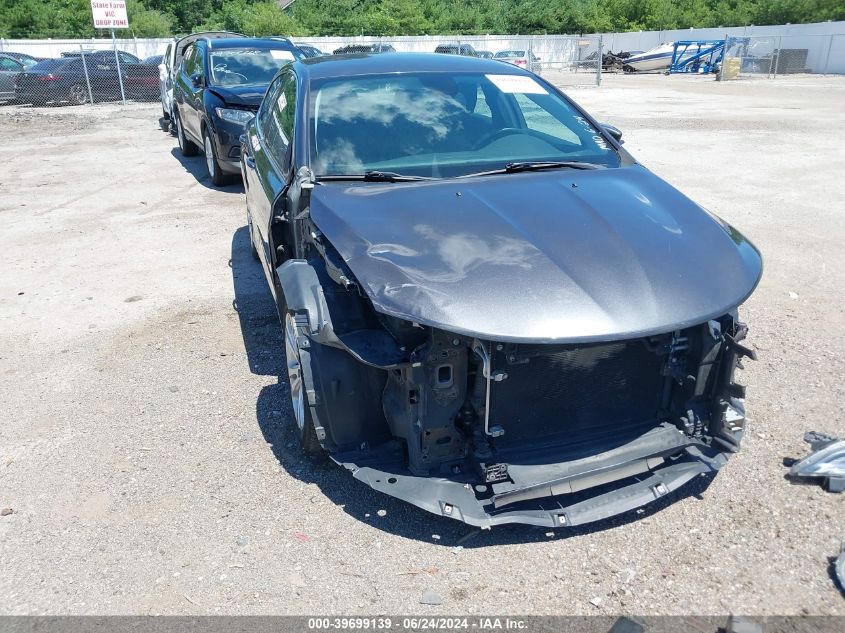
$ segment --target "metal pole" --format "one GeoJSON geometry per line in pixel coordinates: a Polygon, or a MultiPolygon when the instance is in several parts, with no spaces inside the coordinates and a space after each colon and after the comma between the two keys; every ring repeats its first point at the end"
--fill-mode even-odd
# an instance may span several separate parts
{"type": "Polygon", "coordinates": [[[596,71],[596,85],[597,87],[601,85],[601,77],[603,57],[603,53],[602,36],[599,34],[598,41],[597,68],[596,71]]]}
{"type": "Polygon", "coordinates": [[[782,43],[782,36],[778,36],[778,43],[777,54],[775,55],[774,64],[773,78],[776,78],[778,71],[779,62],[779,58],[781,53],[782,43]]]}
{"type": "MultiPolygon", "coordinates": [[[[722,57],[720,65],[719,72],[717,76],[717,81],[724,81],[724,71],[727,58],[727,54],[729,46],[730,39],[728,34],[726,33],[722,51],[722,57]]],[[[740,66],[741,68],[741,61],[740,66]]]]}
{"type": "Polygon", "coordinates": [[[116,46],[116,40],[115,36],[114,29],[111,29],[111,33],[113,45],[114,57],[115,55],[117,73],[119,81],[122,102],[125,106],[126,100],[122,75],[118,53],[116,46]]]}
{"type": "Polygon", "coordinates": [[[89,96],[90,102],[92,104],[94,103],[93,98],[91,87],[90,80],[87,67],[87,63],[85,53],[82,45],[80,45],[80,49],[82,60],[84,73],[89,96]]]}
{"type": "Polygon", "coordinates": [[[833,35],[828,35],[829,41],[823,73],[825,75],[827,75],[829,64],[830,53],[832,47],[833,35]]]}

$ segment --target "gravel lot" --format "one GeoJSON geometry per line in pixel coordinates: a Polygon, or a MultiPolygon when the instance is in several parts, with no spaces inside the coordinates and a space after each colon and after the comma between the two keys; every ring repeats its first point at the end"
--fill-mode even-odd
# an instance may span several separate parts
{"type": "Polygon", "coordinates": [[[311,463],[299,454],[281,372],[284,358],[277,318],[262,273],[249,255],[242,187],[212,188],[202,158],[182,159],[173,138],[158,129],[156,104],[65,108],[0,107],[0,130],[7,158],[0,181],[0,244],[4,265],[0,280],[0,507],[14,510],[0,519],[0,613],[188,614],[434,613],[641,614],[845,614],[845,601],[832,582],[830,564],[845,536],[845,496],[786,481],[783,460],[807,454],[801,435],[810,429],[845,435],[845,157],[844,78],[796,77],[722,84],[698,77],[612,76],[601,87],[570,91],[592,114],[623,129],[629,150],[660,175],[741,230],[764,252],[765,278],[743,312],[760,359],[744,371],[751,421],[744,448],[709,486],[704,480],[638,514],[581,529],[551,532],[517,526],[481,532],[379,495],[333,465],[311,463]],[[419,604],[428,589],[443,598],[440,607],[419,604]]]}

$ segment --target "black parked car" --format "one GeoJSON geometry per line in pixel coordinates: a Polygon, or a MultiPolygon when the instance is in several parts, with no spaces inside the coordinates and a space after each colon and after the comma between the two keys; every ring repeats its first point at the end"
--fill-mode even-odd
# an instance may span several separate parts
{"type": "Polygon", "coordinates": [[[319,57],[327,54],[322,51],[313,45],[302,43],[295,43],[295,46],[302,52],[304,57],[310,58],[315,57],[319,57]]]}
{"type": "Polygon", "coordinates": [[[269,83],[280,67],[303,56],[299,50],[286,39],[221,38],[217,39],[203,38],[193,43],[187,51],[174,83],[174,112],[177,137],[182,153],[187,156],[196,155],[201,147],[204,151],[209,175],[215,185],[225,184],[231,175],[240,173],[239,161],[240,151],[239,137],[259,106],[269,83]]]}
{"type": "Polygon", "coordinates": [[[470,44],[449,43],[443,44],[437,46],[434,52],[440,54],[449,54],[473,57],[479,57],[478,53],[470,44]]]}
{"type": "Polygon", "coordinates": [[[350,44],[334,50],[332,54],[335,55],[353,54],[362,53],[383,53],[396,52],[394,47],[389,44],[350,44]]]}
{"type": "Polygon", "coordinates": [[[700,474],[718,470],[739,446],[744,430],[744,389],[733,378],[739,357],[753,354],[740,343],[747,330],[736,313],[761,278],[761,256],[749,240],[643,167],[620,146],[620,131],[601,125],[549,83],[513,65],[449,55],[402,54],[302,60],[279,72],[244,137],[242,152],[249,233],[282,317],[293,415],[306,452],[325,453],[368,485],[435,513],[477,525],[519,522],[548,526],[578,525],[628,511],[668,494],[700,474]]]}
{"type": "Polygon", "coordinates": [[[17,76],[16,97],[19,102],[43,105],[49,102],[57,103],[64,102],[74,105],[79,105],[89,101],[88,82],[95,100],[115,100],[120,98],[120,91],[118,75],[113,59],[110,64],[103,59],[95,60],[86,60],[88,75],[87,81],[81,57],[68,57],[43,61],[17,76]]]}
{"type": "MultiPolygon", "coordinates": [[[[27,69],[17,77],[16,96],[19,102],[43,105],[49,102],[55,103],[66,102],[73,105],[79,105],[89,101],[89,86],[95,101],[121,100],[121,83],[114,50],[100,50],[83,52],[73,51],[62,53],[62,57],[43,61],[27,69]]],[[[120,74],[123,79],[124,93],[127,98],[150,98],[149,90],[143,77],[148,67],[144,66],[137,57],[123,51],[117,51],[120,62],[120,74]]]]}

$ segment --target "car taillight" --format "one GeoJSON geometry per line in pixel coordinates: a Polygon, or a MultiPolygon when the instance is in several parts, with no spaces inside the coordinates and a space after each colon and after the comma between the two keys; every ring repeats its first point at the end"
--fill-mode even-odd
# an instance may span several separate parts
{"type": "Polygon", "coordinates": [[[516,62],[517,65],[522,65],[523,67],[527,63],[525,59],[517,59],[516,62]]]}
{"type": "Polygon", "coordinates": [[[44,81],[53,81],[60,80],[62,77],[58,75],[55,75],[51,73],[48,74],[39,76],[39,80],[44,81]]]}

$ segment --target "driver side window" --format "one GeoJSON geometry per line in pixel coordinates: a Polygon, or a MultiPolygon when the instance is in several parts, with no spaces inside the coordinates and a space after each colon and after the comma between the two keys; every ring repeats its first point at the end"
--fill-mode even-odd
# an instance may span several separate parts
{"type": "Polygon", "coordinates": [[[292,72],[285,72],[271,85],[263,102],[258,118],[258,123],[267,151],[279,165],[283,165],[286,151],[293,135],[294,116],[296,103],[296,79],[292,72]]]}
{"type": "Polygon", "coordinates": [[[193,74],[205,75],[204,50],[199,46],[195,48],[194,63],[194,69],[193,74]]]}
{"type": "Polygon", "coordinates": [[[185,54],[183,61],[183,70],[186,75],[191,76],[194,72],[196,48],[192,45],[189,49],[185,54]]]}

